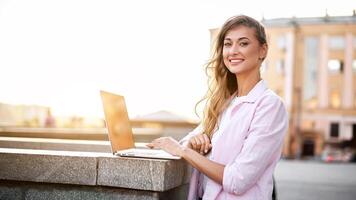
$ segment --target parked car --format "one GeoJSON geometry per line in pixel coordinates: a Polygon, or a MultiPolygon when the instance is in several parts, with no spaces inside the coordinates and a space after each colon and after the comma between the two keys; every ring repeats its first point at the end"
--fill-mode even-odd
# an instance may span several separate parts
{"type": "Polygon", "coordinates": [[[343,148],[341,144],[327,144],[324,149],[321,156],[321,160],[322,160],[325,162],[354,162],[355,160],[355,150],[349,147],[343,148]]]}

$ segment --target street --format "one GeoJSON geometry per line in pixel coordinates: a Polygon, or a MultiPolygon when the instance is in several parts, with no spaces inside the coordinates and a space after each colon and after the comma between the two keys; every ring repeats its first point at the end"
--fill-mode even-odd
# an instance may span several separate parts
{"type": "Polygon", "coordinates": [[[356,164],[344,163],[324,163],[316,161],[303,161],[281,160],[278,164],[274,175],[276,180],[278,200],[356,200],[356,164]]]}

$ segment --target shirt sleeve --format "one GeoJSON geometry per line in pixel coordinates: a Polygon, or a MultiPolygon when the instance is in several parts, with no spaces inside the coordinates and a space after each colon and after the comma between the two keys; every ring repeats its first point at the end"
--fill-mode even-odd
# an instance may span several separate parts
{"type": "Polygon", "coordinates": [[[252,187],[259,179],[263,174],[269,165],[270,165],[276,160],[280,158],[283,141],[283,138],[288,126],[288,118],[286,110],[281,100],[277,96],[272,96],[261,100],[255,111],[249,130],[248,135],[244,142],[241,152],[236,158],[233,163],[226,165],[224,169],[223,182],[223,189],[228,192],[233,194],[240,195],[244,193],[252,187]]]}
{"type": "Polygon", "coordinates": [[[180,144],[186,146],[190,138],[191,138],[199,134],[201,134],[203,129],[202,128],[202,124],[199,124],[194,130],[190,132],[183,138],[179,141],[180,144]]]}

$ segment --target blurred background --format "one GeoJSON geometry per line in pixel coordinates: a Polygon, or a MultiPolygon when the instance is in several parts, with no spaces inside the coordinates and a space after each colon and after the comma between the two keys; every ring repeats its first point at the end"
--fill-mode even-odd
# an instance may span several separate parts
{"type": "Polygon", "coordinates": [[[99,90],[105,90],[125,96],[126,103],[133,128],[136,142],[148,142],[160,136],[171,136],[179,140],[200,123],[203,105],[198,106],[195,114],[195,104],[204,96],[207,89],[207,78],[203,67],[209,58],[211,47],[219,28],[226,19],[234,15],[243,14],[256,18],[265,25],[268,37],[269,53],[261,68],[261,74],[271,88],[285,101],[290,116],[289,129],[285,139],[282,160],[276,170],[278,199],[355,199],[356,179],[355,167],[356,131],[356,1],[347,0],[315,2],[303,0],[297,1],[256,1],[219,0],[175,1],[152,0],[112,1],[80,0],[46,1],[0,0],[0,147],[103,152],[110,152],[99,90]]]}

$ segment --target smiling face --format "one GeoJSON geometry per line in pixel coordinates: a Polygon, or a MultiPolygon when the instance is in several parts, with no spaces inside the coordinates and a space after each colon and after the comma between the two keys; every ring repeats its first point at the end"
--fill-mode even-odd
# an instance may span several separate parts
{"type": "Polygon", "coordinates": [[[245,74],[254,73],[259,73],[259,68],[261,64],[267,53],[267,44],[261,44],[256,37],[255,29],[246,26],[240,25],[229,30],[226,34],[224,38],[223,47],[223,60],[225,65],[230,72],[238,76],[245,74]]]}

